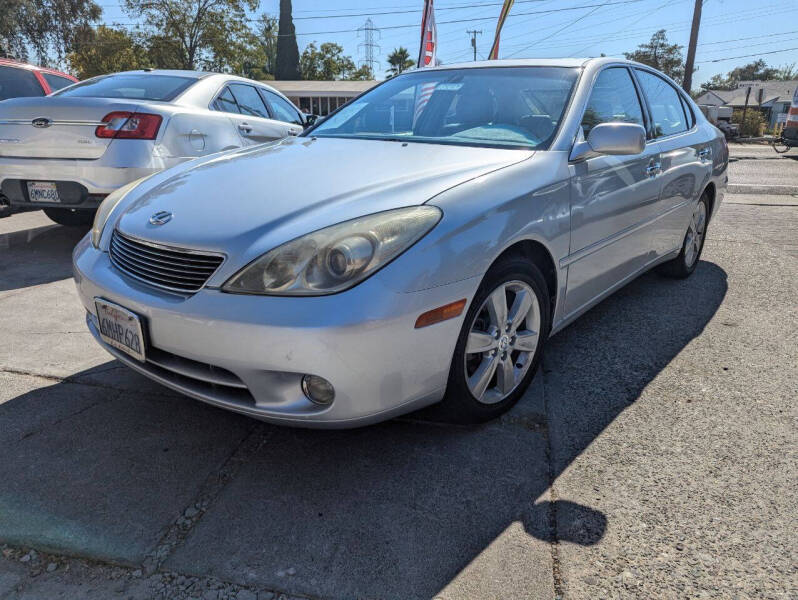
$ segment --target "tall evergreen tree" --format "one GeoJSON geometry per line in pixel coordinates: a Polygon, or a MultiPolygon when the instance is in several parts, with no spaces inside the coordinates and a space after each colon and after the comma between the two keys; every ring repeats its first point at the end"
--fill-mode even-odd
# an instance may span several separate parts
{"type": "Polygon", "coordinates": [[[292,9],[291,0],[280,0],[280,9],[277,48],[277,55],[275,76],[277,80],[297,80],[301,78],[300,74],[298,45],[296,39],[295,29],[292,18],[292,9]]]}

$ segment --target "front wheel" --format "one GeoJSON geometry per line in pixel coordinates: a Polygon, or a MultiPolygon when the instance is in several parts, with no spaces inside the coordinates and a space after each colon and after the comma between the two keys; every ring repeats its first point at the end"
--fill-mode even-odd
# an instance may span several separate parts
{"type": "Polygon", "coordinates": [[[695,206],[683,241],[683,245],[679,255],[675,258],[659,266],[657,272],[668,277],[679,278],[685,278],[692,274],[698,263],[704,244],[709,212],[709,201],[706,191],[695,206]]]}
{"type": "Polygon", "coordinates": [[[537,267],[522,257],[511,257],[497,264],[487,273],[472,302],[457,342],[451,366],[446,395],[440,406],[447,421],[462,423],[479,423],[495,418],[507,411],[518,401],[529,385],[538,366],[550,327],[550,302],[545,280],[537,267]]]}
{"type": "Polygon", "coordinates": [[[53,221],[61,225],[77,227],[83,227],[92,225],[95,211],[93,210],[61,208],[44,208],[43,210],[48,217],[53,221]]]}

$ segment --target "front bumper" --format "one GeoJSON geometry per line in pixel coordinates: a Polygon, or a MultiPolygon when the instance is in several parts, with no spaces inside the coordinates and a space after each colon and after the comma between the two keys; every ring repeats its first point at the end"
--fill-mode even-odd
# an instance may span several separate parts
{"type": "Polygon", "coordinates": [[[384,286],[376,275],[347,292],[327,296],[299,298],[226,294],[217,289],[206,288],[187,298],[158,291],[124,276],[112,266],[107,253],[94,249],[85,237],[77,246],[74,256],[74,275],[90,328],[96,337],[94,297],[102,297],[142,316],[150,351],[147,364],[139,362],[103,344],[106,349],[125,364],[171,388],[208,403],[271,422],[312,427],[350,427],[372,423],[434,403],[444,395],[451,359],[464,316],[416,330],[415,319],[423,312],[465,297],[470,301],[479,283],[478,277],[413,293],[398,293],[384,286]],[[336,393],[334,402],[325,408],[312,403],[303,395],[300,384],[303,374],[319,375],[333,383],[336,393]]]}

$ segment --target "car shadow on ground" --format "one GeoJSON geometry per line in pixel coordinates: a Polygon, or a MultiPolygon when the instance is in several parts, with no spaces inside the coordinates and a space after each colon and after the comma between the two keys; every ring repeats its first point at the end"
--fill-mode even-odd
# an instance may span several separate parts
{"type": "Polygon", "coordinates": [[[56,225],[49,225],[8,233],[0,234],[0,292],[43,284],[65,279],[71,277],[72,271],[71,253],[74,247],[89,229],[82,227],[67,227],[56,225]]]}
{"type": "MultiPolygon", "coordinates": [[[[139,565],[198,496],[217,488],[206,512],[166,560],[164,568],[302,594],[341,597],[430,598],[466,572],[486,568],[485,578],[507,577],[533,586],[537,576],[550,578],[547,545],[526,543],[524,536],[587,545],[600,541],[608,522],[601,512],[560,497],[550,504],[548,490],[559,475],[709,323],[727,292],[726,273],[717,265],[703,260],[690,280],[668,280],[649,273],[631,283],[550,340],[541,371],[525,399],[504,419],[478,427],[444,426],[423,421],[423,414],[351,431],[300,430],[265,425],[167,392],[157,393],[143,378],[112,361],[70,377],[68,381],[20,393],[0,406],[0,444],[5,449],[0,474],[0,541],[139,565]],[[253,435],[264,437],[263,445],[241,458],[241,449],[253,435]],[[504,565],[502,548],[507,544],[518,562],[504,565]]],[[[37,275],[5,266],[3,285],[24,287],[68,276],[69,247],[80,236],[65,228],[43,228],[31,237],[26,260],[50,264],[37,275]]]]}

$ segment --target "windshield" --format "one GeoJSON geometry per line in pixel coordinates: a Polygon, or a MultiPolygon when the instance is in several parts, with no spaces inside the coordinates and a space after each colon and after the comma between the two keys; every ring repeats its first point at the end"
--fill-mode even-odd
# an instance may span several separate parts
{"type": "Polygon", "coordinates": [[[398,76],[375,88],[334,113],[307,133],[312,136],[366,139],[380,139],[504,148],[545,149],[551,143],[568,102],[578,74],[577,69],[554,67],[493,67],[426,71],[422,70],[398,76]]]}
{"type": "Polygon", "coordinates": [[[198,80],[194,78],[167,75],[145,74],[118,74],[94,78],[78,83],[55,94],[60,96],[71,97],[92,97],[170,101],[198,80]]]}

